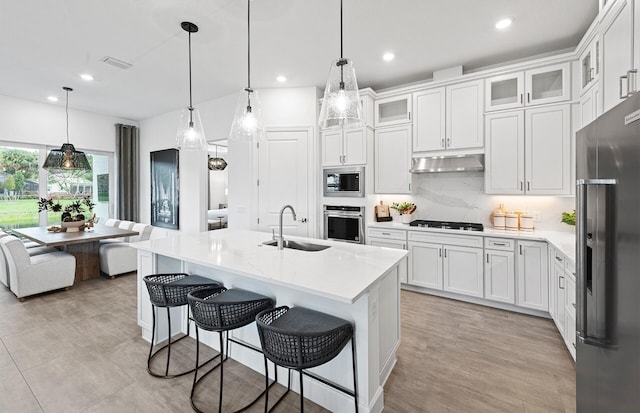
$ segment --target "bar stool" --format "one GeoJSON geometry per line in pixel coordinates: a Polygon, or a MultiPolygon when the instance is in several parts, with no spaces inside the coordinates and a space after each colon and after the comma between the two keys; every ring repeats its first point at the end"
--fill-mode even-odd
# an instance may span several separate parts
{"type": "MultiPolygon", "coordinates": [[[[353,327],[350,322],[324,313],[300,307],[281,306],[273,309],[266,310],[255,316],[266,367],[267,359],[278,365],[289,369],[289,377],[287,391],[277,400],[272,409],[285,397],[290,390],[290,373],[292,369],[299,371],[300,383],[300,411],[304,412],[303,374],[315,379],[354,398],[355,412],[358,411],[355,338],[353,334],[353,327]],[[353,391],[331,382],[324,378],[312,373],[303,370],[324,364],[337,356],[345,346],[351,339],[352,349],[353,391]]],[[[268,411],[268,385],[265,400],[265,413],[268,411]]]]}
{"type": "MultiPolygon", "coordinates": [[[[185,375],[194,371],[195,369],[170,375],[169,370],[171,354],[171,345],[189,336],[189,316],[187,311],[187,331],[186,335],[176,340],[172,340],[170,308],[187,305],[187,295],[190,291],[207,286],[219,288],[220,284],[210,279],[195,275],[191,275],[184,273],[166,273],[164,274],[156,274],[145,276],[143,279],[146,284],[152,306],[152,314],[153,318],[152,329],[152,336],[149,353],[147,361],[147,370],[150,375],[160,378],[173,378],[185,375]],[[156,314],[157,308],[166,308],[168,325],[168,343],[153,352],[156,332],[156,314]],[[167,354],[166,368],[164,374],[154,373],[151,368],[151,361],[166,348],[167,354]]],[[[202,365],[209,363],[218,356],[214,356],[202,365]]]]}
{"type": "MultiPolygon", "coordinates": [[[[274,302],[271,298],[242,289],[226,289],[222,287],[207,287],[190,292],[187,297],[196,329],[196,365],[190,398],[192,408],[197,412],[202,412],[195,404],[193,398],[197,385],[210,373],[219,367],[220,371],[219,406],[218,411],[222,413],[223,389],[223,365],[225,360],[224,353],[223,332],[227,334],[227,356],[229,342],[237,343],[245,347],[261,353],[260,349],[245,342],[229,337],[227,332],[247,325],[253,322],[257,314],[264,310],[273,308],[274,302]],[[221,358],[219,364],[198,378],[199,346],[199,328],[209,331],[218,332],[221,358]]],[[[249,404],[238,411],[243,411],[255,403],[264,393],[264,391],[249,404]]]]}

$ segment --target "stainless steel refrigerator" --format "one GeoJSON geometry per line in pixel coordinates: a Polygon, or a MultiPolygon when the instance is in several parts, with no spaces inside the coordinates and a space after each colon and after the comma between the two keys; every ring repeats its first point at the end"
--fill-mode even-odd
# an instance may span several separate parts
{"type": "Polygon", "coordinates": [[[577,306],[576,310],[577,334],[576,346],[577,398],[577,413],[606,412],[640,412],[640,94],[636,94],[618,105],[578,132],[576,140],[577,186],[576,194],[577,232],[577,306]]]}

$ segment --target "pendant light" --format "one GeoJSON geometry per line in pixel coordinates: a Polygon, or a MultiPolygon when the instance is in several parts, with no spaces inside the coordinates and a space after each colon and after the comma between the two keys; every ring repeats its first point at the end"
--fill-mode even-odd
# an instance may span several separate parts
{"type": "Polygon", "coordinates": [[[208,157],[208,169],[211,170],[221,171],[225,169],[228,165],[226,161],[222,158],[218,157],[218,145],[215,145],[216,149],[216,154],[215,158],[208,157]]]}
{"type": "Polygon", "coordinates": [[[332,63],[324,94],[324,98],[322,102],[319,119],[319,124],[322,129],[337,127],[350,127],[361,126],[362,122],[362,111],[358,87],[354,68],[351,60],[344,58],[343,53],[343,13],[342,0],[340,0],[340,58],[332,63]]]}
{"type": "Polygon", "coordinates": [[[251,76],[250,65],[251,50],[250,45],[250,4],[251,0],[247,0],[247,40],[248,50],[247,61],[248,65],[247,74],[247,87],[242,90],[237,104],[231,129],[230,135],[230,139],[238,141],[256,141],[264,138],[264,129],[262,120],[258,92],[252,89],[250,77],[251,76]]]}
{"type": "Polygon", "coordinates": [[[188,32],[189,56],[189,106],[182,110],[179,127],[177,133],[177,140],[176,145],[179,150],[200,150],[204,149],[206,142],[204,132],[200,118],[199,111],[193,107],[192,100],[192,84],[191,61],[191,34],[199,31],[198,26],[190,22],[181,22],[182,29],[188,32]]]}
{"type": "Polygon", "coordinates": [[[51,172],[56,172],[76,170],[80,170],[91,171],[91,166],[84,152],[75,149],[74,145],[69,143],[69,121],[68,102],[69,92],[74,90],[68,87],[63,87],[66,93],[66,102],[65,106],[66,120],[66,143],[64,143],[60,149],[55,149],[50,151],[43,165],[43,169],[49,170],[51,172]]]}

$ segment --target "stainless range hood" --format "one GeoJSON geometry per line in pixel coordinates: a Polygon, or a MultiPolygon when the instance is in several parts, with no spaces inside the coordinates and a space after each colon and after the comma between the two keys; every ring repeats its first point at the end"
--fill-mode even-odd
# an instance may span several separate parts
{"type": "Polygon", "coordinates": [[[413,158],[411,173],[428,173],[449,172],[472,171],[484,171],[484,154],[473,154],[471,155],[437,156],[427,157],[413,158]]]}

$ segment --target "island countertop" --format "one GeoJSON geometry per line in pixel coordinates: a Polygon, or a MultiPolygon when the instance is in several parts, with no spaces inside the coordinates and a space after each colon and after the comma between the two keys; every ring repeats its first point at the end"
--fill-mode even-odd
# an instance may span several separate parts
{"type": "Polygon", "coordinates": [[[278,250],[277,247],[264,245],[263,242],[271,240],[271,234],[260,232],[241,230],[223,229],[219,230],[132,243],[132,247],[157,254],[231,272],[244,276],[296,289],[342,302],[353,303],[388,271],[399,263],[409,253],[399,250],[291,236],[284,238],[331,246],[327,249],[313,252],[288,249],[278,250]]]}

